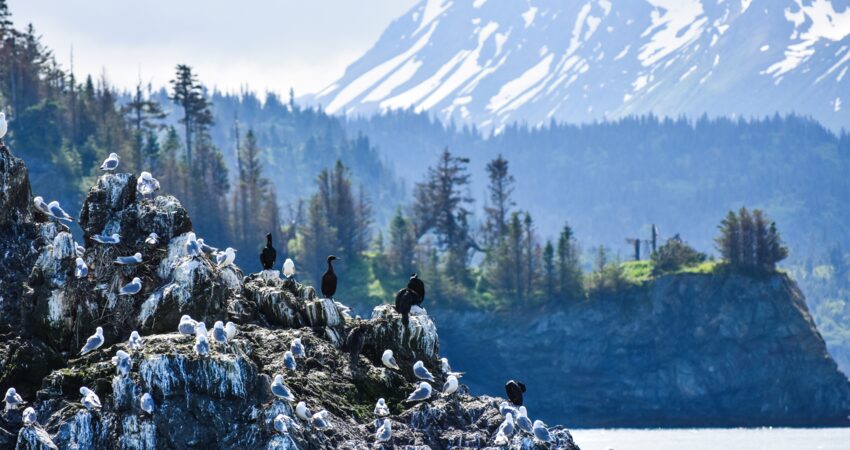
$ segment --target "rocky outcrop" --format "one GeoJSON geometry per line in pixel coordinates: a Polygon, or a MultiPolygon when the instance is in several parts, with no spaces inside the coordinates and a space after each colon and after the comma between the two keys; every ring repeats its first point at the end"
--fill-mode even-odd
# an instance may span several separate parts
{"type": "MultiPolygon", "coordinates": [[[[24,427],[20,409],[0,413],[0,448],[39,449],[267,448],[271,449],[406,448],[483,448],[491,446],[502,417],[499,411],[500,398],[472,396],[464,385],[452,396],[442,396],[437,326],[426,314],[413,315],[407,329],[390,306],[377,307],[371,319],[352,318],[343,303],[317,297],[314,289],[269,270],[244,277],[238,266],[217,267],[208,256],[187,255],[186,244],[193,229],[187,213],[175,198],[165,195],[150,199],[137,198],[132,174],[104,174],[88,194],[80,216],[85,246],[80,256],[89,268],[88,276],[76,277],[77,243],[66,228],[31,210],[24,164],[0,148],[0,191],[5,192],[0,209],[10,226],[0,232],[13,238],[3,243],[7,259],[24,267],[3,275],[3,296],[17,288],[21,294],[0,305],[18,311],[21,322],[7,324],[12,331],[0,335],[0,391],[14,385],[36,411],[37,423],[24,427]],[[213,343],[210,355],[196,355],[193,337],[174,332],[183,313],[210,324],[217,319],[235,321],[239,333],[226,345],[213,343]],[[327,410],[330,428],[322,430],[295,416],[294,405],[271,395],[270,386],[274,375],[281,373],[297,401],[304,401],[313,412],[327,410]],[[418,384],[409,367],[421,359],[436,376],[432,398],[415,404],[404,402],[418,384]],[[393,428],[392,439],[384,444],[375,443],[376,424],[373,409],[378,398],[386,399],[393,428]],[[297,336],[307,349],[294,370],[285,367],[283,354],[297,336]],[[104,328],[105,345],[81,357],[77,351],[97,326],[104,328]],[[344,344],[349,331],[356,327],[365,329],[363,351],[354,358],[344,344]],[[99,411],[83,408],[79,392],[84,385],[97,393],[103,406],[99,411]],[[120,349],[131,354],[132,366],[127,374],[118,374],[111,359],[120,349]],[[390,370],[379,363],[382,351],[392,347],[403,370],[390,370]],[[137,295],[118,296],[119,287],[138,276],[144,286],[137,295]],[[273,422],[278,414],[288,414],[299,426],[278,434],[273,422]],[[132,329],[143,333],[144,349],[132,351],[126,340],[132,329]],[[142,252],[142,263],[130,266],[114,265],[115,257],[129,255],[142,252]],[[148,392],[156,405],[151,415],[141,409],[140,398],[148,392]],[[119,244],[99,244],[92,236],[120,234],[119,244]],[[144,244],[151,232],[160,235],[158,244],[144,244]],[[15,176],[2,170],[25,171],[15,176]]],[[[551,444],[542,443],[518,431],[507,447],[577,449],[565,428],[553,427],[551,444]]]]}
{"type": "Polygon", "coordinates": [[[530,387],[527,397],[547,420],[579,426],[680,426],[847,425],[850,412],[850,383],[828,354],[796,284],[784,274],[757,277],[719,272],[714,274],[686,274],[666,276],[614,295],[598,296],[577,304],[553,306],[522,314],[511,313],[498,316],[476,312],[442,311],[435,313],[441,328],[441,343],[450,359],[465,361],[468,370],[464,380],[474,391],[501,392],[502,385],[490,375],[500,373],[526,381],[530,387]]]}

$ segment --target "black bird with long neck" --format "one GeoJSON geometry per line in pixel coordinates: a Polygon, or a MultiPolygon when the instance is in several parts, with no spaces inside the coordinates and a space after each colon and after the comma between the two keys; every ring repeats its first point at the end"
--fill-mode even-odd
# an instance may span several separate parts
{"type": "Polygon", "coordinates": [[[413,273],[410,278],[407,287],[409,289],[416,293],[418,300],[414,304],[420,307],[424,300],[425,296],[425,286],[423,280],[419,279],[416,273],[413,273]]]}
{"type": "Polygon", "coordinates": [[[270,233],[266,235],[267,241],[266,247],[262,251],[260,255],[260,261],[262,266],[264,270],[271,270],[273,267],[276,260],[276,251],[273,246],[272,239],[272,234],[270,233]]]}
{"type": "Polygon", "coordinates": [[[333,255],[327,256],[327,270],[323,275],[321,281],[321,292],[325,298],[332,299],[337,289],[337,276],[334,271],[332,261],[340,259],[333,255]]]}

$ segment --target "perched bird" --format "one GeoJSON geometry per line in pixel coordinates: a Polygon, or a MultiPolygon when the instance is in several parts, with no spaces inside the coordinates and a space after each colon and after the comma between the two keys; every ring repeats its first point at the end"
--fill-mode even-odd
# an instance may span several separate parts
{"type": "Polygon", "coordinates": [[[323,275],[321,281],[321,291],[325,298],[333,299],[335,293],[337,288],[337,275],[335,274],[332,261],[340,259],[333,255],[327,256],[327,270],[323,275]]]}
{"type": "Polygon", "coordinates": [[[277,254],[272,242],[272,235],[270,232],[266,237],[267,242],[261,253],[259,257],[264,270],[271,270],[275,263],[277,254]]]}
{"type": "Polygon", "coordinates": [[[24,404],[22,397],[17,393],[15,387],[11,387],[7,389],[4,400],[5,402],[5,411],[16,409],[24,404]]]}
{"type": "Polygon", "coordinates": [[[231,247],[227,247],[224,252],[221,258],[217,262],[217,266],[220,268],[226,267],[234,262],[236,250],[231,247]]]}
{"type": "Polygon", "coordinates": [[[186,241],[185,248],[187,255],[194,257],[201,256],[203,253],[194,232],[188,232],[186,241]]]}
{"type": "Polygon", "coordinates": [[[505,417],[504,421],[500,424],[499,428],[499,432],[501,432],[509,437],[513,436],[515,430],[515,426],[513,417],[513,413],[508,413],[505,417]]]}
{"type": "Polygon", "coordinates": [[[35,208],[46,215],[50,216],[52,215],[49,209],[47,204],[44,202],[43,197],[39,196],[35,196],[33,199],[33,204],[35,208]]]}
{"type": "Polygon", "coordinates": [[[85,252],[85,248],[77,243],[78,242],[74,242],[75,248],[75,253],[78,258],[82,258],[84,256],[85,252]]]}
{"type": "Polygon", "coordinates": [[[145,244],[148,245],[153,246],[157,245],[159,241],[159,237],[157,233],[153,232],[151,232],[145,240],[145,244]]]}
{"type": "Polygon", "coordinates": [[[66,212],[62,208],[59,202],[54,200],[47,205],[49,212],[50,216],[58,220],[67,221],[73,221],[73,218],[66,212]]]}
{"type": "Polygon", "coordinates": [[[140,409],[148,415],[152,415],[155,409],[155,403],[151,394],[146,392],[141,396],[139,403],[140,409]]]}
{"type": "Polygon", "coordinates": [[[124,376],[128,375],[132,367],[132,361],[129,354],[122,350],[118,350],[115,356],[112,357],[111,361],[114,366],[116,366],[116,371],[119,376],[124,376]]]}
{"type": "Polygon", "coordinates": [[[433,382],[435,381],[433,376],[424,365],[424,363],[420,360],[415,363],[413,367],[413,371],[415,376],[420,379],[428,381],[433,382]]]}
{"type": "Polygon", "coordinates": [[[4,112],[0,112],[0,139],[2,139],[6,135],[8,128],[8,123],[6,119],[5,114],[4,112]]]}
{"type": "Polygon", "coordinates": [[[516,416],[519,414],[517,409],[509,402],[507,401],[503,401],[499,406],[500,415],[505,416],[509,413],[514,414],[512,415],[516,416]]]}
{"type": "Polygon", "coordinates": [[[151,173],[143,170],[137,180],[137,192],[143,196],[143,197],[147,197],[160,189],[160,183],[156,179],[152,177],[151,173]]]}
{"type": "Polygon", "coordinates": [[[103,330],[102,327],[97,327],[95,333],[87,339],[86,343],[79,353],[84,356],[85,354],[98,348],[102,346],[104,342],[103,330]]]}
{"type": "Polygon", "coordinates": [[[415,292],[418,298],[414,305],[421,306],[425,298],[425,286],[423,281],[419,279],[416,273],[413,273],[410,278],[408,283],[407,288],[415,292]]]}
{"type": "Polygon", "coordinates": [[[522,406],[523,402],[523,395],[526,391],[526,386],[521,382],[510,380],[505,384],[505,388],[508,399],[515,405],[522,406]]]}
{"type": "Polygon", "coordinates": [[[194,335],[196,327],[198,324],[198,322],[194,320],[188,315],[183,315],[180,320],[178,326],[178,332],[185,335],[194,335]]]}
{"type": "Polygon", "coordinates": [[[23,424],[27,427],[34,425],[37,421],[37,415],[35,409],[31,407],[27,407],[24,411],[22,415],[23,424]]]}
{"type": "Polygon", "coordinates": [[[390,413],[389,409],[386,403],[384,398],[379,398],[374,408],[373,412],[376,417],[381,417],[388,416],[390,413]]]}
{"type": "Polygon", "coordinates": [[[142,262],[142,253],[138,252],[130,256],[120,256],[115,259],[114,263],[118,265],[133,265],[138,264],[142,262]]]}
{"type": "Polygon", "coordinates": [[[196,336],[194,349],[196,354],[199,356],[205,356],[209,354],[209,343],[207,339],[206,333],[201,334],[197,334],[196,336]]]}
{"type": "Polygon", "coordinates": [[[441,360],[441,370],[444,376],[448,376],[453,375],[458,378],[461,378],[464,372],[453,372],[447,358],[443,357],[441,360]]]}
{"type": "Polygon", "coordinates": [[[201,252],[208,255],[219,253],[219,250],[216,248],[207,244],[203,238],[199,238],[198,237],[197,242],[200,247],[201,252]]]}
{"type": "Polygon", "coordinates": [[[121,287],[120,292],[119,290],[119,295],[134,295],[138,293],[142,290],[142,283],[139,277],[134,277],[131,282],[121,287]]]}
{"type": "Polygon", "coordinates": [[[527,410],[525,406],[521,406],[519,409],[519,414],[516,418],[516,424],[519,429],[529,434],[533,434],[533,425],[529,418],[528,419],[527,410]]]}
{"type": "Polygon", "coordinates": [[[283,273],[286,278],[290,278],[294,275],[295,271],[295,266],[293,260],[289,258],[287,258],[284,263],[283,266],[283,273]]]}
{"type": "Polygon", "coordinates": [[[133,351],[138,351],[142,350],[144,346],[144,342],[139,333],[135,330],[131,332],[128,344],[130,349],[133,351]]]}
{"type": "Polygon", "coordinates": [[[419,384],[416,390],[414,390],[406,400],[408,402],[412,402],[425,400],[430,397],[432,392],[432,388],[430,384],[424,381],[419,384]]]}
{"type": "Polygon", "coordinates": [[[284,383],[283,377],[281,374],[277,374],[274,379],[273,383],[271,385],[271,391],[276,397],[280,398],[289,402],[295,402],[295,397],[289,389],[284,383]]]}
{"type": "Polygon", "coordinates": [[[236,335],[237,331],[236,327],[234,323],[230,321],[229,321],[225,324],[225,328],[226,336],[228,342],[232,340],[236,335]]]}
{"type": "Polygon", "coordinates": [[[295,371],[297,366],[296,361],[291,351],[287,351],[284,353],[283,360],[284,364],[286,368],[290,370],[295,371]]]}
{"type": "Polygon", "coordinates": [[[102,406],[99,398],[95,392],[84,386],[79,389],[80,394],[82,395],[81,402],[86,409],[91,410],[101,409],[102,406]]]}
{"type": "Polygon", "coordinates": [[[535,438],[543,442],[550,442],[551,438],[549,432],[544,423],[540,420],[535,420],[533,424],[533,433],[535,438]]]}
{"type": "Polygon", "coordinates": [[[296,337],[298,338],[293,339],[290,345],[290,350],[292,354],[296,357],[306,357],[305,349],[300,337],[296,337]]]}
{"type": "Polygon", "coordinates": [[[118,166],[120,158],[116,153],[110,153],[110,155],[105,159],[100,167],[101,170],[107,171],[111,171],[115,170],[118,166]]]}
{"type": "Polygon", "coordinates": [[[449,375],[446,380],[443,387],[443,394],[447,396],[452,394],[457,391],[459,385],[457,377],[454,375],[449,375]]]}
{"type": "Polygon", "coordinates": [[[365,345],[366,335],[369,326],[365,323],[361,323],[350,331],[345,342],[345,348],[351,356],[352,363],[356,363],[359,355],[365,345]]]}
{"type": "Polygon", "coordinates": [[[411,308],[417,300],[417,294],[409,288],[403,288],[396,293],[395,300],[395,311],[402,315],[402,322],[405,329],[408,327],[409,319],[411,308]]]}
{"type": "Polygon", "coordinates": [[[330,423],[328,420],[329,413],[325,409],[312,415],[311,420],[312,418],[312,425],[317,429],[322,430],[330,427],[330,423]]]}
{"type": "Polygon", "coordinates": [[[77,257],[75,261],[75,278],[87,278],[89,270],[85,262],[81,257],[77,257]]]}
{"type": "Polygon", "coordinates": [[[91,239],[99,243],[112,245],[120,243],[120,235],[116,233],[112,233],[114,234],[108,235],[100,234],[91,236],[91,239]]]}
{"type": "Polygon", "coordinates": [[[377,429],[376,434],[376,442],[386,442],[390,440],[392,436],[391,422],[389,418],[385,418],[382,425],[377,429]]]}
{"type": "Polygon", "coordinates": [[[296,421],[287,415],[283,414],[278,414],[274,419],[274,426],[275,430],[282,434],[288,433],[289,429],[300,429],[301,427],[296,421]]]}
{"type": "Polygon", "coordinates": [[[204,322],[197,322],[197,324],[195,328],[195,336],[202,336],[206,338],[208,337],[208,332],[206,326],[204,322]]]}
{"type": "Polygon", "coordinates": [[[401,370],[397,363],[394,357],[393,351],[390,349],[388,349],[383,352],[382,357],[382,363],[388,368],[395,370],[401,370]]]}
{"type": "Polygon", "coordinates": [[[306,404],[303,400],[296,405],[296,409],[295,411],[297,416],[302,419],[308,421],[311,419],[312,415],[311,411],[306,407],[306,404]]]}
{"type": "Polygon", "coordinates": [[[222,321],[216,321],[213,328],[212,332],[213,338],[216,342],[223,345],[227,345],[228,341],[227,334],[222,321]]]}

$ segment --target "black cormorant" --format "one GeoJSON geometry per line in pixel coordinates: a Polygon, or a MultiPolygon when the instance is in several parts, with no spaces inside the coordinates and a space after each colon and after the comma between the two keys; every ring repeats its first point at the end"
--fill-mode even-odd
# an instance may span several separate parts
{"type": "Polygon", "coordinates": [[[514,404],[518,406],[522,406],[523,402],[523,394],[526,390],[526,386],[521,382],[513,380],[509,380],[505,385],[505,389],[509,400],[514,404]]]}
{"type": "Polygon", "coordinates": [[[270,233],[266,235],[267,241],[266,247],[262,251],[260,255],[260,259],[262,266],[264,270],[271,270],[274,265],[276,258],[276,251],[273,246],[272,239],[272,234],[270,233]]]}
{"type": "Polygon", "coordinates": [[[362,350],[365,343],[366,333],[369,325],[365,323],[361,323],[350,331],[345,342],[345,349],[349,352],[353,364],[356,364],[359,355],[362,350]]]}
{"type": "Polygon", "coordinates": [[[405,328],[407,328],[409,319],[409,314],[412,306],[419,300],[419,296],[414,291],[409,288],[403,288],[397,292],[395,299],[395,310],[402,315],[402,322],[405,328]]]}
{"type": "Polygon", "coordinates": [[[323,275],[321,281],[321,291],[325,298],[332,299],[337,289],[337,278],[331,261],[339,259],[335,256],[331,255],[327,257],[327,270],[323,275]]]}
{"type": "Polygon", "coordinates": [[[418,278],[416,273],[413,273],[410,278],[408,283],[407,288],[411,290],[417,294],[418,300],[414,304],[421,306],[424,300],[425,296],[425,286],[423,281],[418,278]]]}

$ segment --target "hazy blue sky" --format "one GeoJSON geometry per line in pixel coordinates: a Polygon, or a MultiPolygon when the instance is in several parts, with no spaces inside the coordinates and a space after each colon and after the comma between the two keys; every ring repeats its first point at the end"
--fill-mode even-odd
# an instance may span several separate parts
{"type": "Polygon", "coordinates": [[[371,46],[391,21],[411,8],[417,0],[196,0],[8,0],[14,21],[19,29],[32,22],[48,46],[53,49],[60,63],[67,68],[73,44],[75,74],[100,74],[105,68],[109,81],[120,87],[134,86],[141,70],[142,80],[156,85],[168,83],[176,63],[186,63],[195,67],[205,84],[232,91],[245,84],[258,91],[269,89],[284,93],[293,85],[298,94],[319,90],[340,76],[346,67],[371,46]]]}

